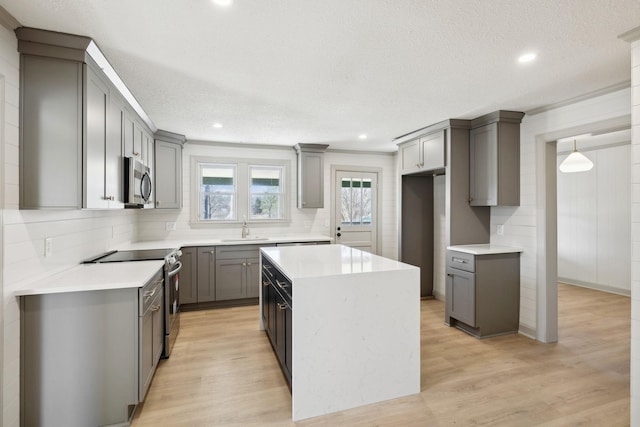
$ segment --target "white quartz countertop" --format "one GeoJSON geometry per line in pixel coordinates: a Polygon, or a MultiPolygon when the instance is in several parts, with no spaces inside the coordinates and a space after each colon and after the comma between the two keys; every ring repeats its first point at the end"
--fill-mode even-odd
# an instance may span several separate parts
{"type": "Polygon", "coordinates": [[[261,248],[261,252],[277,265],[284,274],[291,280],[309,277],[322,277],[373,272],[393,271],[419,268],[414,266],[379,256],[353,248],[341,245],[317,245],[315,246],[281,247],[271,247],[261,248]]]}
{"type": "Polygon", "coordinates": [[[524,252],[521,248],[491,244],[474,244],[472,245],[456,245],[448,246],[447,249],[449,250],[472,254],[475,255],[484,255],[505,253],[509,253],[524,252]]]}
{"type": "Polygon", "coordinates": [[[15,291],[15,296],[20,296],[102,290],[129,288],[138,288],[143,286],[164,266],[164,261],[154,261],[120,262],[109,263],[82,264],[40,280],[26,284],[20,289],[15,291]]]}
{"type": "Polygon", "coordinates": [[[299,235],[295,235],[272,237],[251,236],[245,239],[229,237],[231,238],[214,239],[210,238],[202,239],[186,238],[173,240],[151,241],[142,241],[133,243],[129,243],[117,246],[113,249],[120,250],[149,249],[169,249],[185,247],[210,246],[245,245],[252,244],[261,245],[265,245],[281,243],[301,243],[318,241],[331,242],[332,238],[321,235],[312,235],[303,234],[299,235]]]}

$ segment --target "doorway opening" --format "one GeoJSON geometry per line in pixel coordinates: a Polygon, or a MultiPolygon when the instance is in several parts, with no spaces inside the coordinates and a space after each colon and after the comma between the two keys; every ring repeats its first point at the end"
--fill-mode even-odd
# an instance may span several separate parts
{"type": "Polygon", "coordinates": [[[630,116],[628,115],[538,135],[535,137],[536,145],[536,156],[541,165],[541,173],[537,173],[537,191],[538,207],[536,216],[537,222],[537,287],[536,339],[542,342],[549,343],[558,342],[558,183],[558,156],[557,141],[577,135],[590,134],[603,134],[622,130],[630,127],[630,116]]]}

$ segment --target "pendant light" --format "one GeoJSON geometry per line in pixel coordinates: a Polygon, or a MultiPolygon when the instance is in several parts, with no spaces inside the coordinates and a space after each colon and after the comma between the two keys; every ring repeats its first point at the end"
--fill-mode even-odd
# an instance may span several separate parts
{"type": "Polygon", "coordinates": [[[593,162],[585,156],[577,151],[576,144],[576,140],[574,140],[574,149],[572,153],[562,162],[559,168],[561,172],[566,173],[581,172],[591,170],[593,167],[593,162]]]}

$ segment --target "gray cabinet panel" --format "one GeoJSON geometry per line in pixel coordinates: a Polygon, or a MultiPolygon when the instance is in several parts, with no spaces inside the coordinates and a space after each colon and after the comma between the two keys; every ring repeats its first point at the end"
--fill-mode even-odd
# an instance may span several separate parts
{"type": "Polygon", "coordinates": [[[244,286],[244,272],[246,269],[246,259],[232,259],[230,260],[218,260],[216,263],[216,300],[240,299],[245,297],[244,286]]]}
{"type": "Polygon", "coordinates": [[[178,209],[182,207],[182,145],[156,140],[155,145],[155,178],[156,208],[173,209],[178,209]]]}
{"type": "Polygon", "coordinates": [[[259,262],[259,258],[251,258],[246,260],[245,276],[244,280],[245,288],[245,294],[247,298],[255,298],[259,297],[260,287],[260,277],[259,262]]]}
{"type": "Polygon", "coordinates": [[[189,247],[187,248],[182,248],[182,255],[180,260],[183,265],[183,267],[179,274],[179,298],[180,304],[198,303],[197,294],[197,248],[189,247]]]}
{"type": "Polygon", "coordinates": [[[82,122],[83,112],[82,103],[83,67],[81,63],[25,55],[21,55],[20,174],[20,207],[24,209],[47,208],[82,208],[82,122]]]}
{"type": "Polygon", "coordinates": [[[294,147],[297,153],[297,181],[298,187],[297,208],[324,208],[324,152],[329,145],[315,144],[298,144],[294,147]]]}
{"type": "Polygon", "coordinates": [[[470,203],[474,206],[493,206],[497,205],[497,189],[498,185],[497,178],[497,132],[497,122],[472,130],[470,136],[470,170],[471,180],[470,203]]]}
{"type": "Polygon", "coordinates": [[[215,247],[199,247],[197,250],[198,257],[197,266],[197,302],[205,302],[214,301],[216,298],[215,292],[216,284],[216,276],[215,247]]]}
{"type": "Polygon", "coordinates": [[[105,153],[107,129],[107,113],[109,106],[109,90],[87,66],[86,118],[85,170],[84,205],[87,208],[108,208],[108,199],[105,193],[105,153]]]}
{"type": "Polygon", "coordinates": [[[105,151],[105,194],[109,201],[109,207],[114,208],[124,207],[124,198],[122,181],[124,164],[123,155],[123,138],[125,109],[124,102],[119,96],[111,92],[110,101],[110,109],[107,115],[107,135],[105,151]]]}
{"type": "Polygon", "coordinates": [[[399,150],[400,168],[401,174],[407,174],[416,172],[420,170],[420,157],[419,138],[400,145],[399,150]]]}
{"type": "Polygon", "coordinates": [[[434,170],[444,168],[446,165],[445,148],[445,130],[419,139],[419,144],[422,152],[421,157],[421,170],[434,170]]]}
{"type": "Polygon", "coordinates": [[[450,316],[455,318],[471,326],[476,326],[475,321],[475,274],[464,271],[450,269],[447,269],[446,290],[446,301],[450,316]]]}
{"type": "Polygon", "coordinates": [[[473,120],[470,136],[470,196],[469,201],[472,206],[518,206],[520,202],[520,122],[525,113],[508,111],[498,111],[473,120]]]}

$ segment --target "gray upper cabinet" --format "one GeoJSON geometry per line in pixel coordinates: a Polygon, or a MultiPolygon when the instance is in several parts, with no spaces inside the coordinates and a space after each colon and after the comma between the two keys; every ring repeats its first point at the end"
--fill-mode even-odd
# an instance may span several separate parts
{"type": "Polygon", "coordinates": [[[399,153],[401,174],[409,174],[426,171],[432,171],[442,169],[446,166],[446,139],[445,129],[440,131],[414,139],[399,145],[399,153]]]}
{"type": "Polygon", "coordinates": [[[324,208],[324,153],[329,145],[319,144],[297,144],[294,148],[297,154],[297,186],[298,190],[297,197],[297,208],[324,208]]]}
{"type": "Polygon", "coordinates": [[[86,51],[92,39],[79,36],[21,27],[16,30],[21,63],[20,108],[20,209],[65,208],[103,209],[123,208],[123,144],[134,139],[133,130],[129,133],[126,102],[86,51]]]}
{"type": "Polygon", "coordinates": [[[520,123],[525,113],[508,111],[498,111],[472,120],[472,129],[470,135],[470,197],[469,201],[472,206],[518,206],[520,202],[520,123]]]}
{"type": "Polygon", "coordinates": [[[185,136],[159,130],[155,135],[155,160],[154,164],[155,172],[155,207],[161,209],[177,209],[182,208],[182,150],[185,136]]]}

